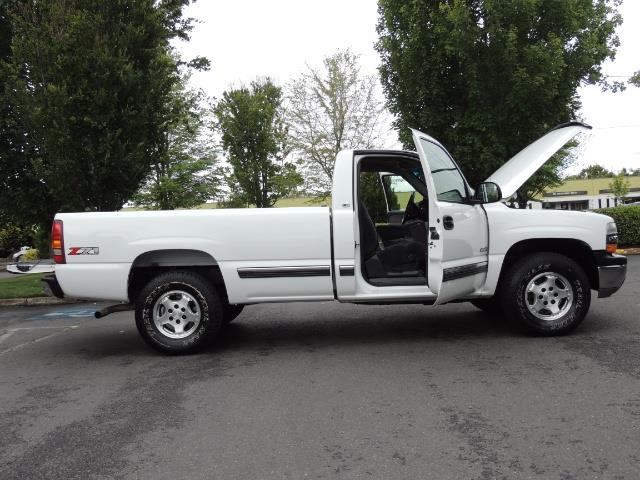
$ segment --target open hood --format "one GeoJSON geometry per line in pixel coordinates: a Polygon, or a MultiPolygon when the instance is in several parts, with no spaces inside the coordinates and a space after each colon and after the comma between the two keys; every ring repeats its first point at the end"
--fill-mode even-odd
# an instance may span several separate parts
{"type": "Polygon", "coordinates": [[[545,135],[523,149],[503,165],[485,181],[497,183],[502,192],[503,199],[509,198],[550,158],[571,139],[582,131],[591,129],[591,126],[578,122],[569,122],[558,126],[545,135]]]}

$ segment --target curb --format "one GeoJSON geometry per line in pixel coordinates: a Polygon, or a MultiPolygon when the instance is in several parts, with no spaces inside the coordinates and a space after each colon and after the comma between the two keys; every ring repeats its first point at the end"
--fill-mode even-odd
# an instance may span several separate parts
{"type": "Polygon", "coordinates": [[[83,303],[87,300],[65,299],[60,299],[53,297],[32,297],[28,298],[0,299],[0,307],[5,306],[34,306],[47,305],[70,304],[83,303]]]}

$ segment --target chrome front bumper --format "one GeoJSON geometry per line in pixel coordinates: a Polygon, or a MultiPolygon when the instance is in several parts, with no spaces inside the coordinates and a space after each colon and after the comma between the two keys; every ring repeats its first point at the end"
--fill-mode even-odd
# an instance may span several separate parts
{"type": "Polygon", "coordinates": [[[598,266],[599,281],[598,296],[600,298],[609,297],[620,289],[626,277],[627,265],[627,259],[625,256],[612,254],[601,255],[597,260],[598,266]]]}

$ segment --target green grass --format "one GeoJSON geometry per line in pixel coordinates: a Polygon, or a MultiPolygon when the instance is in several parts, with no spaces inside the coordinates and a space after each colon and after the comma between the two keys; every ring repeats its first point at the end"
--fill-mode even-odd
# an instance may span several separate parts
{"type": "Polygon", "coordinates": [[[277,201],[276,206],[277,208],[298,207],[311,207],[326,206],[330,206],[331,202],[331,198],[329,197],[323,200],[319,200],[314,198],[297,197],[295,198],[283,198],[277,201]]]}
{"type": "Polygon", "coordinates": [[[13,298],[20,298],[44,296],[41,279],[45,274],[18,274],[9,278],[0,278],[0,299],[13,298]]]}

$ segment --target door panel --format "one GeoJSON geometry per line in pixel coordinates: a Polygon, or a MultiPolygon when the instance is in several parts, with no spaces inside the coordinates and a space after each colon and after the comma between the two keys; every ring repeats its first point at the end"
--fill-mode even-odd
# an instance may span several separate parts
{"type": "Polygon", "coordinates": [[[441,145],[429,136],[413,129],[413,138],[423,166],[426,184],[429,190],[429,223],[430,237],[428,253],[428,281],[430,290],[438,295],[436,305],[467,295],[485,284],[488,261],[488,230],[485,212],[481,206],[463,203],[468,195],[468,188],[457,166],[441,145]]]}

